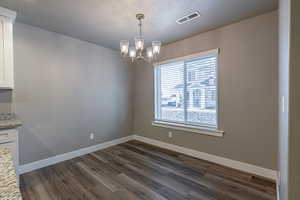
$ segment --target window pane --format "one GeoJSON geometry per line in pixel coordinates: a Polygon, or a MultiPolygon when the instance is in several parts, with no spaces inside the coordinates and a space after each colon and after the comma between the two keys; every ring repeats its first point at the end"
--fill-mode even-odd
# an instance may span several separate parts
{"type": "Polygon", "coordinates": [[[172,122],[179,122],[183,123],[185,121],[184,110],[184,62],[176,62],[158,67],[157,70],[160,70],[159,74],[160,74],[157,78],[161,80],[157,80],[159,84],[160,88],[160,92],[155,94],[159,94],[158,98],[159,104],[157,111],[160,112],[155,116],[160,120],[172,122]]]}
{"type": "Polygon", "coordinates": [[[190,100],[187,103],[187,123],[192,124],[197,124],[203,126],[216,127],[216,69],[217,59],[215,55],[210,57],[201,58],[197,59],[189,60],[185,62],[187,75],[188,78],[186,84],[186,97],[190,100]]]}

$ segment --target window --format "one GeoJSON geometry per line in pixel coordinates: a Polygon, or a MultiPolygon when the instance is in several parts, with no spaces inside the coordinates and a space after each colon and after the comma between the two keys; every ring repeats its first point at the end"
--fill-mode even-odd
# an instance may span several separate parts
{"type": "Polygon", "coordinates": [[[213,50],[208,53],[181,59],[177,59],[176,61],[166,62],[155,66],[155,121],[175,123],[181,125],[187,125],[217,129],[217,73],[218,51],[213,50]]]}

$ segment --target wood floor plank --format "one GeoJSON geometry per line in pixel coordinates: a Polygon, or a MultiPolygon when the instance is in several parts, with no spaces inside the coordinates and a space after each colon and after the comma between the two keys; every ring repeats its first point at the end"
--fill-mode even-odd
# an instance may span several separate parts
{"type": "Polygon", "coordinates": [[[125,185],[128,190],[132,192],[137,196],[142,199],[149,200],[155,199],[158,200],[168,200],[154,191],[133,179],[128,176],[125,174],[121,174],[119,175],[118,176],[118,180],[125,185]]]}
{"type": "Polygon", "coordinates": [[[22,175],[20,180],[22,196],[24,200],[62,200],[66,199],[71,200],[87,199],[116,200],[208,200],[276,200],[276,187],[275,183],[269,180],[226,167],[171,151],[136,141],[131,141],[126,143],[118,145],[47,167],[22,175]]]}
{"type": "Polygon", "coordinates": [[[116,192],[116,191],[124,189],[119,185],[119,184],[112,179],[106,176],[98,171],[97,171],[93,168],[91,168],[87,165],[83,163],[78,163],[77,165],[83,170],[90,175],[100,183],[102,184],[108,189],[112,192],[116,192]]]}

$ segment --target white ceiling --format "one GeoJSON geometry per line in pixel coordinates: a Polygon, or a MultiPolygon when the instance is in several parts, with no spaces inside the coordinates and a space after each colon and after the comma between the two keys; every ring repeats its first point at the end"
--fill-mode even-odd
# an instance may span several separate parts
{"type": "Polygon", "coordinates": [[[278,0],[1,0],[0,6],[14,10],[18,12],[17,21],[36,26],[52,31],[60,33],[111,48],[118,49],[120,39],[132,39],[137,33],[137,22],[135,18],[135,14],[140,12],[145,14],[146,18],[144,22],[144,34],[145,38],[148,42],[152,40],[160,40],[164,43],[168,43],[177,40],[193,35],[197,33],[206,31],[270,11],[277,9],[278,0]],[[175,22],[178,18],[195,11],[200,11],[202,16],[196,20],[186,24],[180,25],[175,22]]]}

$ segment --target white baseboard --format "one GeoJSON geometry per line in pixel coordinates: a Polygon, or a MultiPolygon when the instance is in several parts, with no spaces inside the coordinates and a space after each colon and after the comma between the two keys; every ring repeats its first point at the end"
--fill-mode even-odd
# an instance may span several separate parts
{"type": "Polygon", "coordinates": [[[136,135],[132,136],[136,140],[143,142],[163,148],[188,155],[196,158],[209,161],[218,164],[249,173],[277,181],[277,171],[269,169],[238,161],[206,153],[190,149],[176,145],[171,144],[152,139],[136,135]]]}
{"type": "Polygon", "coordinates": [[[133,140],[133,136],[126,136],[128,137],[124,137],[110,141],[95,145],[77,150],[70,152],[51,157],[41,160],[26,164],[19,166],[18,171],[19,174],[23,174],[38,169],[48,166],[77,157],[90,153],[106,148],[119,144],[124,143],[128,141],[133,140]]]}

